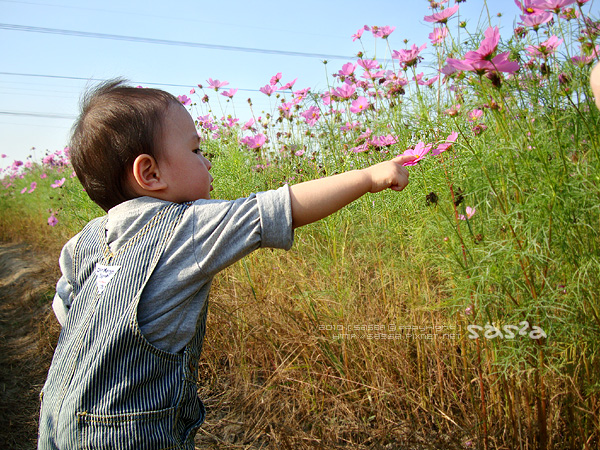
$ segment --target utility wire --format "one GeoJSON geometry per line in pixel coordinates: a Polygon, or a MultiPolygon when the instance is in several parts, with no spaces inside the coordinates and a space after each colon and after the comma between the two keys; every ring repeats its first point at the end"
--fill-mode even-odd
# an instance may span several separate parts
{"type": "Polygon", "coordinates": [[[27,112],[13,111],[0,111],[0,115],[16,116],[23,117],[23,116],[28,117],[46,118],[72,120],[76,119],[76,116],[62,114],[44,113],[27,112]]]}
{"type": "Polygon", "coordinates": [[[59,29],[29,26],[25,25],[9,24],[0,23],[0,29],[11,31],[16,31],[81,37],[113,40],[134,42],[152,44],[178,46],[242,52],[269,54],[287,56],[318,58],[323,60],[332,59],[340,59],[347,60],[355,58],[349,56],[333,55],[314,53],[296,52],[280,50],[263,49],[248,47],[229,46],[221,45],[169,40],[141,37],[109,34],[59,29]]]}

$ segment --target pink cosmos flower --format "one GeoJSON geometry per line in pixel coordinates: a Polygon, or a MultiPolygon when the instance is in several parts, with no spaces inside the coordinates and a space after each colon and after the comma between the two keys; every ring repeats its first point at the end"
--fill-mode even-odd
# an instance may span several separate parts
{"type": "Polygon", "coordinates": [[[545,0],[543,3],[547,9],[550,9],[557,13],[563,8],[574,3],[575,3],[576,0],[545,0]]]}
{"type": "Polygon", "coordinates": [[[338,72],[338,76],[342,76],[346,77],[351,75],[355,70],[357,65],[350,62],[348,62],[342,66],[342,69],[338,72]]]}
{"type": "Polygon", "coordinates": [[[250,149],[259,148],[263,146],[265,144],[266,140],[266,136],[263,134],[256,134],[258,135],[250,136],[246,136],[239,141],[243,144],[247,145],[250,149]]]}
{"type": "Polygon", "coordinates": [[[438,145],[439,146],[430,153],[433,155],[438,155],[451,148],[456,140],[458,136],[458,132],[453,132],[445,139],[447,140],[443,143],[438,145]]]}
{"type": "Polygon", "coordinates": [[[532,56],[537,57],[545,57],[551,54],[553,54],[562,43],[564,39],[559,39],[555,34],[547,40],[543,42],[538,46],[530,46],[526,49],[532,56]]]}
{"type": "Polygon", "coordinates": [[[293,92],[293,95],[297,98],[301,100],[307,95],[310,90],[310,86],[309,88],[306,88],[299,90],[293,92]]]}
{"type": "Polygon", "coordinates": [[[397,143],[398,139],[394,136],[390,134],[382,136],[374,136],[370,138],[369,143],[374,146],[379,147],[383,147],[390,146],[397,143]]]}
{"type": "Polygon", "coordinates": [[[308,125],[312,127],[313,126],[314,126],[317,121],[320,117],[320,113],[319,108],[315,106],[312,106],[300,114],[305,120],[308,125]]]}
{"type": "Polygon", "coordinates": [[[278,108],[281,114],[282,115],[286,118],[290,118],[292,114],[292,109],[294,105],[290,102],[285,102],[287,103],[282,103],[278,108]]]}
{"type": "Polygon", "coordinates": [[[43,179],[47,178],[47,174],[46,173],[42,173],[41,175],[40,173],[40,178],[43,179]]]}
{"type": "Polygon", "coordinates": [[[483,111],[479,109],[475,109],[471,111],[468,116],[468,120],[471,122],[477,121],[478,119],[482,117],[483,113],[483,111]]]}
{"type": "Polygon", "coordinates": [[[52,188],[58,188],[62,187],[66,180],[64,177],[63,178],[59,180],[54,180],[56,181],[52,184],[51,185],[52,188]]]}
{"type": "Polygon", "coordinates": [[[446,23],[449,18],[457,12],[459,8],[458,3],[453,7],[447,8],[439,12],[429,16],[425,16],[424,19],[426,22],[435,23],[446,23]]]}
{"type": "Polygon", "coordinates": [[[223,87],[229,84],[229,82],[225,81],[214,80],[211,78],[210,77],[207,81],[210,87],[217,91],[219,90],[219,88],[223,87]]]}
{"type": "Polygon", "coordinates": [[[268,84],[260,88],[259,91],[267,95],[268,96],[270,96],[278,90],[276,86],[272,84],[268,84]]]}
{"type": "Polygon", "coordinates": [[[366,70],[370,70],[378,68],[380,64],[375,60],[369,60],[359,59],[357,62],[362,68],[366,70]]]}
{"type": "Polygon", "coordinates": [[[340,127],[340,130],[343,131],[348,131],[360,127],[361,123],[357,121],[352,121],[354,122],[346,122],[346,124],[345,125],[340,127]]]}
{"type": "Polygon", "coordinates": [[[545,10],[544,0],[523,0],[523,2],[519,1],[520,0],[515,0],[515,3],[522,13],[526,15],[537,14],[544,12],[545,10]]]}
{"type": "Polygon", "coordinates": [[[235,89],[230,89],[227,91],[221,92],[221,95],[225,96],[229,98],[233,98],[233,97],[236,93],[238,89],[237,88],[235,89]]]}
{"type": "Polygon", "coordinates": [[[272,77],[271,77],[270,81],[270,85],[274,86],[275,85],[276,85],[278,81],[282,78],[282,73],[277,73],[277,74],[272,77]]]}
{"type": "Polygon", "coordinates": [[[36,188],[37,187],[37,183],[35,181],[30,184],[30,189],[29,187],[28,193],[32,193],[36,188]]]}
{"type": "Polygon", "coordinates": [[[417,47],[414,43],[410,49],[403,49],[398,51],[394,50],[392,54],[392,58],[398,60],[402,64],[404,68],[410,67],[416,64],[422,58],[418,56],[421,51],[426,48],[426,44],[424,44],[420,47],[417,47]]]}
{"type": "Polygon", "coordinates": [[[48,225],[52,227],[56,226],[58,222],[57,218],[54,215],[54,211],[52,211],[47,221],[48,225]]]}
{"type": "Polygon", "coordinates": [[[521,15],[520,17],[522,21],[522,25],[527,27],[531,27],[535,30],[539,29],[540,26],[548,22],[552,19],[552,13],[548,12],[540,12],[542,13],[526,15],[521,15]]]}
{"type": "Polygon", "coordinates": [[[357,114],[362,112],[368,108],[369,107],[369,103],[367,99],[363,96],[359,96],[357,99],[352,102],[350,109],[351,112],[357,114]]]}
{"type": "Polygon", "coordinates": [[[415,147],[414,149],[410,148],[405,151],[402,155],[418,156],[414,160],[403,163],[403,166],[411,166],[416,165],[419,161],[423,159],[426,154],[431,150],[432,144],[425,145],[421,140],[415,147]]]}
{"type": "Polygon", "coordinates": [[[476,208],[472,208],[469,206],[467,206],[466,209],[466,216],[461,214],[459,217],[460,220],[467,220],[471,218],[475,213],[476,212],[476,208]]]}
{"type": "Polygon", "coordinates": [[[28,188],[26,187],[24,187],[20,192],[21,194],[25,194],[27,192],[28,188]]]}
{"type": "Polygon", "coordinates": [[[342,84],[341,86],[336,89],[332,90],[332,94],[338,97],[345,98],[350,98],[354,94],[356,90],[355,85],[346,84],[342,84]]]}
{"type": "Polygon", "coordinates": [[[364,31],[365,31],[364,28],[360,28],[352,37],[353,43],[356,39],[360,39],[361,38],[364,31]]]}
{"type": "Polygon", "coordinates": [[[254,118],[250,118],[242,127],[242,130],[247,130],[252,129],[253,126],[255,121],[254,118]]]}
{"type": "Polygon", "coordinates": [[[448,33],[448,28],[446,27],[442,27],[440,28],[434,28],[433,32],[428,35],[429,38],[433,46],[434,45],[438,45],[442,43],[446,37],[448,33]]]}
{"type": "Polygon", "coordinates": [[[386,39],[395,29],[395,27],[386,26],[382,27],[374,26],[370,30],[375,38],[381,38],[386,39]]]}
{"type": "Polygon", "coordinates": [[[430,86],[436,81],[439,79],[439,76],[435,76],[429,79],[423,80],[423,78],[424,74],[422,72],[413,77],[413,81],[415,81],[420,85],[426,86],[430,86]]]}
{"type": "Polygon", "coordinates": [[[287,83],[280,88],[279,90],[282,90],[291,89],[297,80],[297,78],[292,81],[287,83]]]}

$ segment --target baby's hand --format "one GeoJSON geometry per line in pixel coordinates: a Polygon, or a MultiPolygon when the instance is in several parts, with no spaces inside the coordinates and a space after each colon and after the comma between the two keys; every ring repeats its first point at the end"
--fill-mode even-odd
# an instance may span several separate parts
{"type": "Polygon", "coordinates": [[[401,155],[391,160],[376,164],[363,170],[370,176],[371,182],[371,188],[369,192],[374,193],[379,192],[388,188],[397,191],[401,191],[408,185],[409,179],[409,172],[402,164],[414,160],[418,156],[410,155],[401,155]]]}

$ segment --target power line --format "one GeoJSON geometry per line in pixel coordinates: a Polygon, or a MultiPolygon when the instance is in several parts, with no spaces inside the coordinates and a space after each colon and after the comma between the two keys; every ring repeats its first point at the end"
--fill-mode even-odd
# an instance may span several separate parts
{"type": "Polygon", "coordinates": [[[46,118],[57,119],[72,120],[76,119],[76,116],[62,114],[48,113],[23,112],[21,111],[0,111],[0,115],[16,116],[21,117],[27,117],[46,118]]]}
{"type": "Polygon", "coordinates": [[[70,36],[113,40],[134,42],[151,44],[179,46],[229,51],[270,54],[286,56],[305,57],[317,58],[325,60],[330,59],[339,59],[346,60],[353,59],[354,57],[313,53],[297,52],[247,47],[227,46],[223,45],[199,43],[183,41],[177,41],[131,36],[109,34],[59,29],[0,23],[0,28],[5,30],[70,36]]]}

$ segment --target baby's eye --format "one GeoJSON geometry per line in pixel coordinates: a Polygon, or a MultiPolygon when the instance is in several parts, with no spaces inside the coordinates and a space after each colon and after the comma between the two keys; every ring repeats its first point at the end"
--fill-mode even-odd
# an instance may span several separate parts
{"type": "Polygon", "coordinates": [[[202,152],[203,151],[199,148],[194,150],[193,149],[193,153],[197,154],[201,154],[202,152]]]}

